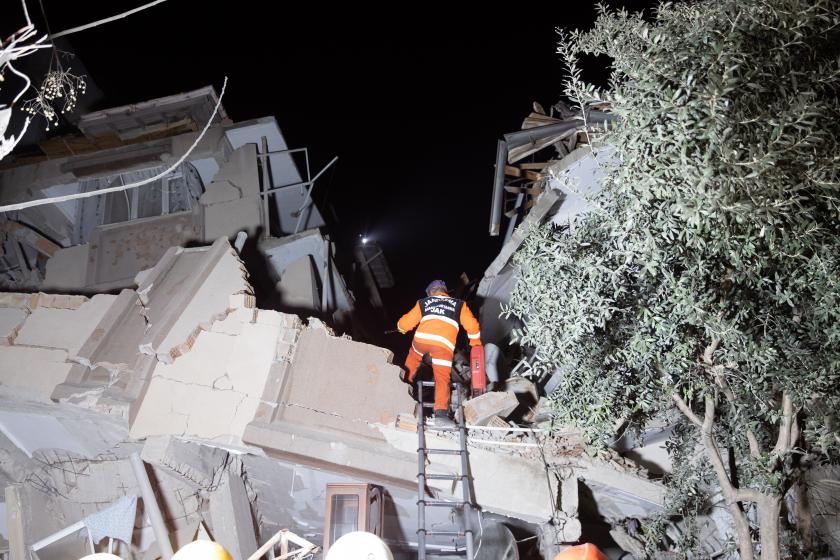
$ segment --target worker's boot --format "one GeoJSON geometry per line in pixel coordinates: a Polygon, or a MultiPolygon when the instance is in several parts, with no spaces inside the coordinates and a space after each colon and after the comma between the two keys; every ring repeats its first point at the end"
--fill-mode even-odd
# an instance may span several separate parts
{"type": "Polygon", "coordinates": [[[454,427],[455,425],[454,421],[448,415],[447,411],[443,410],[436,410],[431,420],[431,425],[438,427],[454,427]]]}

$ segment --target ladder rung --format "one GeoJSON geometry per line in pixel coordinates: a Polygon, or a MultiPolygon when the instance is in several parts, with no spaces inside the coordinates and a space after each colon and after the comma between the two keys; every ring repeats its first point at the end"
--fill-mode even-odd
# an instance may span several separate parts
{"type": "MultiPolygon", "coordinates": [[[[420,385],[424,387],[434,387],[436,382],[432,381],[422,381],[421,380],[420,385]]],[[[456,388],[458,387],[458,383],[452,382],[454,383],[450,383],[450,387],[456,388]]]]}
{"type": "Polygon", "coordinates": [[[456,427],[440,427],[426,424],[425,427],[426,430],[434,431],[451,432],[455,432],[460,430],[462,428],[456,427]]]}
{"type": "Polygon", "coordinates": [[[454,475],[434,474],[422,475],[428,480],[459,480],[469,478],[465,475],[454,475]]]}
{"type": "Polygon", "coordinates": [[[467,534],[463,531],[425,531],[426,536],[443,536],[458,537],[462,537],[467,534]]]}
{"type": "Polygon", "coordinates": [[[423,404],[423,407],[428,408],[432,408],[434,407],[434,403],[432,402],[425,402],[421,404],[423,404]]]}
{"type": "Polygon", "coordinates": [[[419,502],[423,502],[426,507],[447,507],[455,509],[459,509],[464,507],[465,502],[454,502],[443,500],[422,500],[419,502]]]}
{"type": "Polygon", "coordinates": [[[429,448],[418,448],[418,452],[423,451],[429,453],[449,455],[459,455],[463,452],[458,449],[451,449],[429,448]]]}

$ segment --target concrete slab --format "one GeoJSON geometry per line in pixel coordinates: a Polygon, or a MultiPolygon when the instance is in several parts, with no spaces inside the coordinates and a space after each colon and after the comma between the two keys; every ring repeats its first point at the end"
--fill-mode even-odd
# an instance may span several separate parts
{"type": "MultiPolygon", "coordinates": [[[[205,331],[200,332],[190,352],[179,357],[170,364],[161,362],[157,364],[137,415],[131,425],[131,434],[135,437],[166,434],[213,438],[228,436],[241,438],[246,426],[254,417],[275,357],[281,327],[257,323],[244,322],[247,316],[238,315],[243,322],[237,329],[240,334],[232,335],[223,332],[205,331]]],[[[231,331],[232,318],[225,327],[231,331]]]]}
{"type": "Polygon", "coordinates": [[[229,181],[225,180],[215,180],[208,185],[207,189],[202,195],[199,200],[200,203],[207,206],[220,203],[229,202],[241,199],[243,194],[242,190],[229,181]]]}
{"type": "Polygon", "coordinates": [[[240,194],[240,198],[246,198],[259,197],[260,193],[259,175],[256,144],[248,143],[237,148],[228,156],[228,160],[222,165],[199,202],[209,204],[213,202],[206,202],[204,196],[210,194],[209,199],[214,196],[214,183],[226,183],[236,188],[240,194]]]}
{"type": "Polygon", "coordinates": [[[281,304],[284,309],[316,311],[320,308],[321,299],[317,284],[318,273],[315,269],[313,260],[310,255],[303,255],[288,265],[281,274],[281,278],[276,287],[281,299],[281,304]]]}
{"type": "Polygon", "coordinates": [[[0,307],[5,308],[20,308],[30,310],[37,306],[37,300],[38,294],[10,292],[2,292],[0,295],[0,307]]]}
{"type": "Polygon", "coordinates": [[[90,249],[86,272],[86,286],[93,290],[101,291],[119,288],[130,288],[134,286],[134,278],[139,271],[153,267],[170,247],[186,245],[201,238],[201,225],[198,211],[188,211],[134,220],[129,222],[99,226],[94,230],[90,243],[90,249]]]}
{"type": "Polygon", "coordinates": [[[221,544],[235,558],[249,558],[257,549],[257,544],[252,512],[244,483],[238,474],[229,469],[222,477],[222,481],[217,490],[211,494],[209,502],[209,511],[212,523],[212,530],[214,539],[221,544]]]}
{"type": "Polygon", "coordinates": [[[262,225],[260,202],[258,198],[247,198],[202,207],[204,219],[204,241],[209,242],[219,237],[231,238],[241,231],[245,231],[252,237],[262,225]]]}
{"type": "MultiPolygon", "coordinates": [[[[171,248],[152,270],[139,276],[138,291],[149,326],[140,347],[141,352],[156,356],[161,362],[172,363],[176,357],[189,351],[200,331],[210,329],[214,322],[225,318],[232,309],[232,294],[252,294],[245,269],[226,239],[220,238],[210,247],[189,249],[171,248]]],[[[245,299],[246,307],[254,307],[253,300],[245,299]]]]}
{"type": "Polygon", "coordinates": [[[47,291],[72,292],[83,289],[87,283],[87,270],[89,255],[89,244],[81,244],[60,249],[46,262],[46,276],[40,288],[47,291]]]}
{"type": "Polygon", "coordinates": [[[16,338],[18,333],[29,313],[26,309],[0,307],[0,345],[8,345],[12,344],[16,338]]]}
{"type": "Polygon", "coordinates": [[[413,410],[414,402],[407,393],[405,385],[399,381],[400,368],[390,363],[392,354],[386,349],[334,336],[322,329],[307,328],[301,332],[289,373],[286,377],[275,419],[287,422],[328,428],[376,439],[382,437],[372,425],[393,423],[400,412],[413,410]]]}
{"type": "Polygon", "coordinates": [[[61,449],[78,453],[84,456],[89,456],[94,452],[84,445],[84,441],[77,438],[60,422],[53,416],[46,414],[38,414],[0,410],[0,431],[20,449],[31,458],[34,452],[43,449],[61,449]]]}
{"type": "MultiPolygon", "coordinates": [[[[540,523],[550,520],[554,512],[549,495],[557,496],[559,488],[556,477],[547,478],[543,461],[528,459],[509,454],[470,447],[469,454],[475,500],[481,506],[482,510],[518,518],[529,522],[540,523]],[[509,481],[508,490],[500,487],[500,481],[509,481]]],[[[416,432],[389,427],[379,428],[390,445],[406,453],[416,452],[417,442],[416,432]]],[[[435,455],[427,467],[427,472],[437,474],[460,474],[460,458],[456,455],[435,455]]],[[[454,440],[429,433],[427,437],[427,447],[457,449],[459,444],[454,440]]],[[[450,495],[461,496],[460,486],[439,486],[431,481],[433,486],[450,495]]]]}
{"type": "Polygon", "coordinates": [[[65,350],[16,346],[0,346],[0,379],[0,385],[14,390],[38,401],[48,401],[56,385],[64,381],[67,376],[72,364],[67,361],[67,354],[65,350]]]}
{"type": "Polygon", "coordinates": [[[167,436],[148,438],[143,448],[141,457],[144,461],[167,469],[171,474],[197,490],[201,489],[207,491],[217,488],[221,482],[230,456],[225,450],[167,436]]]}
{"type": "Polygon", "coordinates": [[[46,307],[39,305],[26,320],[15,341],[15,345],[59,349],[65,350],[71,356],[76,354],[115,300],[116,296],[105,294],[99,294],[84,303],[77,309],[66,309],[46,307]]]}
{"type": "Polygon", "coordinates": [[[506,392],[492,392],[486,393],[478,397],[465,401],[464,406],[464,413],[467,424],[474,425],[485,425],[492,417],[497,416],[504,418],[511,414],[519,405],[519,401],[513,392],[508,391],[506,392]]]}

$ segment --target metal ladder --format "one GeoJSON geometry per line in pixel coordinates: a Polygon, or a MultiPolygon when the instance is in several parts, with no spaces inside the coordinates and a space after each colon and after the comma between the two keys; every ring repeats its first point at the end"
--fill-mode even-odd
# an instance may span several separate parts
{"type": "Polygon", "coordinates": [[[463,395],[461,385],[452,382],[453,393],[455,398],[457,427],[429,427],[431,431],[448,432],[459,432],[459,449],[447,449],[427,448],[426,443],[426,431],[425,408],[433,408],[434,402],[424,402],[423,391],[424,387],[434,387],[434,381],[417,381],[417,396],[420,406],[420,413],[417,422],[418,446],[417,452],[418,460],[418,473],[417,477],[418,487],[418,526],[417,530],[418,544],[418,560],[427,560],[426,536],[465,537],[465,549],[455,550],[458,554],[465,550],[467,560],[474,560],[474,537],[471,524],[473,510],[472,483],[468,467],[467,432],[463,409],[463,395]],[[425,513],[427,507],[444,507],[452,509],[462,509],[464,527],[456,531],[431,531],[426,529],[425,513]],[[426,498],[427,480],[440,480],[461,481],[462,501],[451,501],[430,499],[426,498]],[[426,456],[432,454],[459,455],[461,462],[461,473],[456,475],[439,475],[426,473],[426,456]]]}

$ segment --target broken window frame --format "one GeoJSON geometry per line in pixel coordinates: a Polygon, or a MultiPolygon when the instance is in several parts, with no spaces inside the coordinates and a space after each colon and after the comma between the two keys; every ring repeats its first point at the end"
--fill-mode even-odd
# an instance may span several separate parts
{"type": "MultiPolygon", "coordinates": [[[[205,189],[198,171],[188,162],[184,162],[178,170],[152,184],[138,188],[89,198],[78,201],[77,211],[73,235],[73,244],[82,244],[88,242],[97,227],[124,223],[139,219],[161,216],[191,210],[195,207],[199,198],[205,189]],[[159,208],[155,207],[141,212],[141,202],[147,208],[149,199],[156,199],[155,192],[159,192],[159,208]],[[115,206],[122,205],[125,209],[122,215],[114,216],[115,206]]],[[[82,191],[100,190],[104,181],[106,187],[123,185],[134,181],[127,174],[144,172],[152,176],[163,170],[163,165],[120,172],[108,175],[80,180],[79,185],[82,191]]]]}
{"type": "Polygon", "coordinates": [[[329,548],[337,539],[351,531],[346,531],[334,536],[338,512],[334,506],[335,499],[341,497],[356,497],[358,504],[354,531],[366,531],[382,537],[384,522],[384,493],[381,487],[373,484],[365,483],[327,483],[325,496],[326,508],[324,530],[324,554],[328,552],[329,548]]]}

